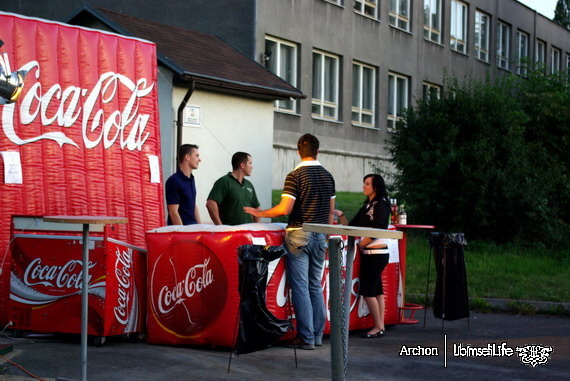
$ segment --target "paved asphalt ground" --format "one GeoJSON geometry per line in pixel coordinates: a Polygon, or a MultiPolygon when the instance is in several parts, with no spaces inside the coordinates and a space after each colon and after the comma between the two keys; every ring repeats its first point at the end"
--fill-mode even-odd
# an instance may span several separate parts
{"type": "MultiPolygon", "coordinates": [[[[413,325],[399,325],[388,328],[386,337],[377,339],[361,339],[358,333],[352,333],[349,338],[348,362],[346,380],[570,380],[570,318],[542,315],[528,316],[472,313],[469,320],[445,321],[442,332],[442,321],[434,318],[428,309],[426,328],[423,327],[423,311],[418,311],[421,323],[413,325]],[[552,347],[547,363],[533,367],[522,363],[515,348],[528,345],[552,347]],[[471,344],[472,352],[484,352],[495,345],[495,354],[502,350],[503,356],[485,357],[461,357],[453,354],[460,344],[464,347],[471,344]],[[437,356],[400,356],[407,348],[411,353],[413,347],[417,351],[438,351],[437,356]],[[504,355],[511,351],[515,352],[510,356],[504,355]]],[[[108,340],[102,347],[88,346],[88,380],[177,380],[331,380],[330,339],[325,337],[324,345],[313,351],[297,350],[298,367],[295,366],[294,349],[276,346],[266,350],[234,356],[228,374],[229,351],[204,348],[159,346],[117,339],[108,340]]],[[[47,336],[22,338],[0,337],[0,345],[12,345],[13,349],[0,358],[0,380],[31,380],[35,379],[6,360],[16,363],[43,380],[79,380],[80,354],[79,335],[47,336]]]]}

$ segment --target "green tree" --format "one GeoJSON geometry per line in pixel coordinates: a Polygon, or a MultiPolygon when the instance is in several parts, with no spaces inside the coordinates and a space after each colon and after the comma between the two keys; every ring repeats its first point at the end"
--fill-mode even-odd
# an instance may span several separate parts
{"type": "Polygon", "coordinates": [[[554,17],[553,21],[569,29],[570,29],[570,0],[558,0],[555,10],[554,17]]]}
{"type": "Polygon", "coordinates": [[[547,226],[549,230],[548,235],[557,235],[570,225],[570,161],[570,98],[570,88],[568,84],[568,73],[557,75],[545,76],[537,72],[532,72],[526,80],[520,82],[520,91],[517,97],[523,110],[529,118],[525,128],[525,140],[527,145],[533,152],[532,160],[539,163],[541,187],[544,189],[546,198],[539,201],[545,207],[542,212],[549,216],[547,226]]]}
{"type": "Polygon", "coordinates": [[[460,84],[456,79],[446,80],[446,90],[441,98],[420,101],[408,110],[404,121],[398,125],[390,143],[390,150],[397,170],[396,183],[399,198],[407,203],[409,219],[416,223],[434,224],[442,231],[462,231],[472,238],[486,238],[501,242],[517,239],[535,241],[554,242],[568,226],[568,201],[570,192],[568,177],[568,148],[570,102],[568,86],[559,77],[530,73],[528,80],[517,76],[507,76],[495,81],[488,80],[481,82],[470,80],[460,84]]]}

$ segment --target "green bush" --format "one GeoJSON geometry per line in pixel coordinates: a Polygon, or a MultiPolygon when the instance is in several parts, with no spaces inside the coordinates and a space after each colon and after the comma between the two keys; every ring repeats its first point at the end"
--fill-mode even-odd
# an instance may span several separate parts
{"type": "Polygon", "coordinates": [[[398,124],[389,145],[397,171],[395,185],[400,200],[406,203],[409,217],[414,223],[435,224],[440,231],[461,231],[470,239],[485,239],[500,243],[516,241],[541,245],[567,245],[569,215],[570,183],[568,176],[569,154],[570,89],[562,76],[544,76],[537,71],[524,78],[516,76],[505,76],[499,79],[480,82],[471,80],[460,83],[455,79],[446,80],[446,91],[439,100],[434,97],[417,102],[416,106],[408,109],[404,120],[398,124]]]}

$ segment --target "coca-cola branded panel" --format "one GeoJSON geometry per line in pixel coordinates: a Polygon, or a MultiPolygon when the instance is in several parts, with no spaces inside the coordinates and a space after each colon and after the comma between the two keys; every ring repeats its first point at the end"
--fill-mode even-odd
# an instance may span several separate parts
{"type": "MultiPolygon", "coordinates": [[[[82,237],[70,235],[16,234],[13,243],[9,319],[15,323],[14,328],[42,332],[81,333],[82,237]]],[[[100,235],[90,239],[88,294],[89,303],[88,318],[88,335],[108,336],[139,332],[143,332],[146,313],[146,254],[144,250],[100,235]]]]}
{"type": "Polygon", "coordinates": [[[147,233],[148,265],[148,302],[147,339],[149,343],[166,344],[206,344],[232,347],[239,303],[237,249],[240,245],[255,244],[278,246],[283,242],[283,227],[271,224],[249,224],[234,227],[207,225],[173,226],[156,229],[147,233]]]}
{"type": "MultiPolygon", "coordinates": [[[[253,244],[276,246],[282,245],[284,235],[284,225],[259,223],[236,226],[195,225],[164,227],[147,232],[148,266],[148,305],[147,334],[149,343],[175,345],[200,345],[204,344],[231,347],[234,341],[239,301],[238,278],[238,246],[253,244]]],[[[267,309],[280,319],[294,319],[294,311],[288,302],[288,285],[286,281],[286,258],[282,257],[269,263],[266,301],[267,309]]],[[[386,295],[386,324],[398,324],[398,263],[390,263],[383,273],[384,288],[386,295]]],[[[362,298],[357,297],[359,260],[357,254],[353,273],[350,329],[366,329],[373,324],[362,298]]],[[[329,290],[329,272],[327,259],[322,279],[323,295],[328,306],[329,290]]],[[[330,312],[327,312],[326,333],[330,332],[330,312]]],[[[284,338],[293,336],[292,332],[284,338]]]]}
{"type": "Polygon", "coordinates": [[[141,247],[145,246],[144,231],[164,225],[163,189],[160,180],[160,149],[157,82],[156,46],[151,42],[101,31],[0,12],[0,39],[5,43],[0,48],[0,67],[2,73],[27,72],[20,97],[12,104],[0,97],[0,322],[7,309],[10,279],[9,227],[12,215],[97,215],[127,217],[130,223],[116,226],[111,236],[124,242],[141,247]],[[151,183],[151,167],[154,175],[151,183]]]}
{"type": "MultiPolygon", "coordinates": [[[[400,265],[398,255],[397,240],[386,240],[389,246],[390,254],[390,262],[382,273],[382,280],[385,299],[385,324],[399,324],[399,308],[402,304],[402,294],[400,265]]],[[[270,263],[268,284],[266,293],[268,309],[274,313],[277,318],[284,319],[294,316],[294,312],[290,313],[287,303],[288,286],[285,280],[286,265],[285,258],[281,258],[278,263],[270,263]]],[[[358,295],[360,283],[359,276],[361,251],[356,246],[353,266],[352,279],[350,283],[351,290],[349,330],[357,330],[370,328],[373,324],[372,317],[363,298],[358,295]]],[[[327,314],[324,333],[330,333],[330,314],[329,297],[330,293],[329,282],[330,278],[329,269],[329,255],[327,252],[321,285],[327,308],[327,314]]],[[[343,277],[346,278],[346,260],[348,240],[346,236],[341,236],[343,243],[341,253],[343,257],[342,265],[343,277]]]]}

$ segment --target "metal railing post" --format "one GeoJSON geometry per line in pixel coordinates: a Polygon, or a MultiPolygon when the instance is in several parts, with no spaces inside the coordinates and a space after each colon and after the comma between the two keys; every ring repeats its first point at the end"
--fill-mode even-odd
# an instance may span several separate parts
{"type": "Polygon", "coordinates": [[[344,380],[344,376],[343,339],[342,309],[341,296],[341,264],[342,260],[340,247],[341,241],[337,236],[329,239],[329,267],[330,299],[329,297],[331,318],[330,319],[331,328],[330,330],[331,338],[331,359],[332,381],[344,380]]]}

